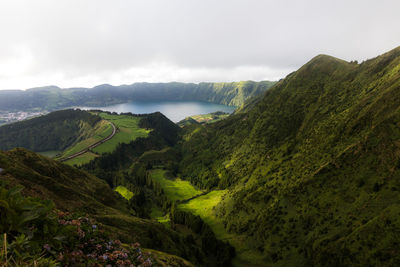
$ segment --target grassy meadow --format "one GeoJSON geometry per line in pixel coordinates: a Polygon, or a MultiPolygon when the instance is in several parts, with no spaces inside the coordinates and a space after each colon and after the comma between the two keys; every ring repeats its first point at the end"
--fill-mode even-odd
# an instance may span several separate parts
{"type": "Polygon", "coordinates": [[[228,191],[229,190],[214,190],[209,193],[190,200],[189,202],[178,205],[178,209],[200,216],[203,221],[209,225],[218,239],[229,242],[236,250],[236,256],[232,262],[234,266],[258,266],[263,263],[262,254],[251,248],[251,244],[247,244],[244,236],[232,233],[228,233],[221,221],[221,219],[216,216],[215,208],[220,202],[228,191]]]}
{"type": "Polygon", "coordinates": [[[43,156],[45,156],[49,158],[55,158],[57,155],[62,153],[62,151],[56,150],[49,150],[51,151],[47,151],[37,152],[37,153],[43,156]]]}
{"type": "Polygon", "coordinates": [[[98,123],[94,129],[92,134],[87,138],[66,149],[62,154],[61,158],[67,157],[82,150],[99,141],[107,137],[112,133],[113,129],[109,122],[113,122],[117,129],[117,132],[113,138],[91,150],[91,151],[65,162],[70,165],[82,165],[87,163],[96,157],[104,153],[113,152],[120,143],[129,143],[139,137],[147,137],[149,132],[150,131],[139,127],[140,118],[127,115],[114,115],[106,113],[99,113],[99,115],[103,120],[98,123]]]}
{"type": "Polygon", "coordinates": [[[204,192],[203,191],[196,189],[189,181],[185,181],[178,178],[172,180],[165,178],[165,170],[159,169],[155,169],[150,172],[152,179],[159,184],[164,191],[166,195],[169,199],[173,201],[182,200],[186,200],[191,198],[204,192]]]}
{"type": "Polygon", "coordinates": [[[112,122],[119,129],[113,138],[102,144],[93,149],[94,152],[100,154],[108,152],[113,152],[117,146],[121,143],[129,143],[137,138],[142,137],[147,137],[149,132],[150,131],[139,127],[139,123],[142,118],[125,115],[114,115],[106,113],[100,113],[99,116],[108,121],[112,122]]]}
{"type": "MultiPolygon", "coordinates": [[[[228,233],[224,227],[221,219],[216,216],[215,207],[220,203],[224,196],[229,191],[225,190],[215,190],[202,196],[203,191],[196,189],[189,181],[185,181],[178,178],[172,180],[165,177],[165,170],[159,169],[155,169],[150,172],[152,180],[159,184],[168,198],[173,201],[181,200],[186,200],[199,195],[201,195],[187,202],[178,205],[178,209],[200,216],[204,222],[210,226],[218,239],[229,242],[236,250],[237,255],[233,261],[234,266],[255,265],[263,263],[263,256],[251,247],[251,244],[246,243],[245,237],[237,234],[228,233]]],[[[169,218],[158,207],[153,207],[152,210],[151,217],[164,224],[169,226],[169,218]]]]}
{"type": "Polygon", "coordinates": [[[62,155],[62,158],[67,157],[76,153],[105,138],[111,134],[112,132],[112,127],[106,120],[102,120],[97,124],[96,125],[91,136],[77,143],[64,151],[62,155]]]}
{"type": "Polygon", "coordinates": [[[72,165],[80,166],[84,164],[89,162],[97,157],[99,157],[99,155],[93,153],[89,151],[90,152],[87,152],[74,158],[64,162],[65,163],[69,165],[74,166],[72,165]]]}
{"type": "Polygon", "coordinates": [[[190,117],[200,123],[211,123],[227,118],[230,114],[223,113],[219,114],[218,112],[216,113],[212,113],[200,115],[195,115],[190,117]]]}
{"type": "Polygon", "coordinates": [[[117,192],[126,199],[129,200],[133,197],[134,193],[130,191],[125,187],[120,185],[120,186],[117,187],[113,190],[117,192]]]}
{"type": "Polygon", "coordinates": [[[164,213],[159,207],[153,206],[151,210],[150,218],[154,219],[168,227],[170,227],[170,219],[169,214],[164,214],[164,213]]]}

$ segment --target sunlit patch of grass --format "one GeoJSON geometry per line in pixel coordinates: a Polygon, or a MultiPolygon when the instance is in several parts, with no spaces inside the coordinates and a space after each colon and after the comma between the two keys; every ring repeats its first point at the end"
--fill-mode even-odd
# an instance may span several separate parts
{"type": "Polygon", "coordinates": [[[186,203],[178,205],[178,209],[192,213],[199,216],[213,229],[215,233],[218,238],[222,238],[226,233],[225,229],[220,221],[215,215],[214,211],[214,207],[220,202],[222,197],[228,190],[216,190],[204,195],[200,196],[186,203]]]}
{"type": "Polygon", "coordinates": [[[106,113],[100,113],[99,115],[104,119],[113,123],[117,127],[119,131],[115,135],[113,138],[93,149],[93,151],[99,154],[109,152],[113,152],[120,143],[128,143],[135,140],[136,138],[143,137],[147,137],[150,130],[144,129],[139,127],[140,117],[136,117],[127,115],[114,115],[106,113]]]}
{"type": "Polygon", "coordinates": [[[200,196],[186,203],[178,205],[178,209],[200,216],[204,222],[210,226],[218,239],[229,242],[236,249],[236,256],[233,260],[233,266],[257,266],[263,262],[263,255],[252,248],[245,241],[245,236],[236,234],[228,233],[225,228],[220,218],[215,215],[214,207],[218,205],[228,190],[216,190],[204,195],[200,196]]]}
{"type": "Polygon", "coordinates": [[[99,156],[91,152],[87,152],[74,158],[64,162],[65,163],[72,166],[75,165],[80,166],[89,162],[95,158],[99,156]]]}
{"type": "Polygon", "coordinates": [[[48,158],[53,158],[57,156],[58,154],[62,153],[62,151],[54,150],[50,151],[46,151],[38,152],[37,153],[43,156],[50,157],[48,158]]]}
{"type": "Polygon", "coordinates": [[[65,150],[62,156],[62,158],[64,158],[74,154],[81,151],[85,149],[91,145],[109,136],[112,132],[112,127],[107,121],[103,120],[102,121],[98,123],[94,129],[94,134],[90,137],[81,141],[65,150]]]}
{"type": "Polygon", "coordinates": [[[166,195],[169,199],[173,201],[190,199],[191,198],[202,193],[202,191],[195,188],[189,181],[185,181],[178,178],[172,180],[165,178],[165,170],[159,169],[155,169],[150,172],[152,179],[159,184],[164,191],[166,195]]]}
{"type": "Polygon", "coordinates": [[[134,195],[134,193],[129,190],[125,187],[120,185],[121,186],[117,186],[114,190],[124,197],[125,199],[130,200],[134,195]]]}
{"type": "Polygon", "coordinates": [[[160,208],[153,206],[151,210],[150,218],[154,219],[168,227],[170,227],[170,219],[169,214],[165,214],[164,216],[164,213],[160,208]]]}

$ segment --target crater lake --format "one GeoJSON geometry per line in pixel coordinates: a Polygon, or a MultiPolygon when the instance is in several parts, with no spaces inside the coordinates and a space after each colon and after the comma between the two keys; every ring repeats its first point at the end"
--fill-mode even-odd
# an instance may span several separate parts
{"type": "Polygon", "coordinates": [[[202,114],[206,114],[218,111],[220,111],[228,113],[232,113],[237,107],[218,104],[208,102],[198,101],[139,101],[137,102],[131,102],[107,106],[93,107],[75,107],[86,110],[96,109],[113,112],[122,113],[130,112],[134,114],[142,114],[151,113],[159,111],[167,117],[174,122],[178,122],[183,119],[189,116],[202,114]]]}

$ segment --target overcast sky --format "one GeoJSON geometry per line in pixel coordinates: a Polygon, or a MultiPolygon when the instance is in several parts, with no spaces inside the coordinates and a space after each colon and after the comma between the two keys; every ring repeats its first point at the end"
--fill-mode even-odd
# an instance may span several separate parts
{"type": "Polygon", "coordinates": [[[270,0],[74,0],[0,0],[0,89],[20,89],[48,85],[57,85],[61,87],[83,86],[90,87],[104,83],[115,85],[146,81],[151,82],[181,81],[185,82],[259,80],[276,80],[295,70],[321,52],[347,60],[363,60],[374,57],[400,45],[400,0],[394,0],[270,0]]]}

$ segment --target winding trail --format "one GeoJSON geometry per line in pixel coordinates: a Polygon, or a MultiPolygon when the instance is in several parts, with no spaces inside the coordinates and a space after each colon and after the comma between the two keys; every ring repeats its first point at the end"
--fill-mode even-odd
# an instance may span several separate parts
{"type": "Polygon", "coordinates": [[[59,161],[63,162],[74,158],[83,154],[105,142],[113,138],[116,133],[117,129],[115,125],[112,122],[108,121],[111,125],[113,128],[113,132],[107,137],[106,138],[99,141],[80,151],[69,156],[68,157],[59,159],[59,161]]]}

